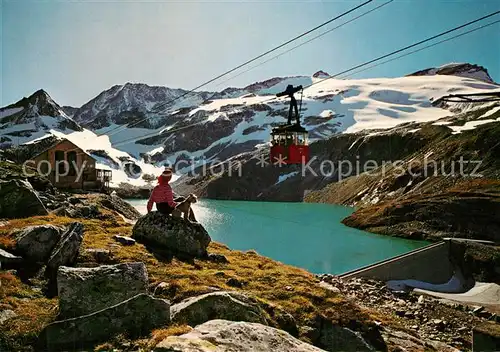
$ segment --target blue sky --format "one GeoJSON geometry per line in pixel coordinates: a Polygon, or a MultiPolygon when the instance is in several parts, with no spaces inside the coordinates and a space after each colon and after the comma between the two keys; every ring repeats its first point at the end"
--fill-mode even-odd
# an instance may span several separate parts
{"type": "MultiPolygon", "coordinates": [[[[1,106],[14,102],[42,87],[61,105],[80,106],[112,85],[135,82],[189,89],[289,39],[362,2],[358,0],[319,1],[100,1],[56,1],[2,0],[2,73],[1,106]]],[[[226,86],[241,86],[276,76],[291,75],[310,75],[321,69],[333,74],[375,57],[499,9],[500,0],[396,0],[390,4],[319,39],[226,83],[226,86]]],[[[450,62],[470,62],[485,66],[496,81],[500,81],[500,23],[452,41],[359,74],[356,78],[400,76],[417,70],[450,62]]],[[[341,21],[346,20],[385,1],[376,1],[341,21]]],[[[206,90],[224,88],[211,85],[206,90]]],[[[500,19],[499,14],[489,21],[500,19]]]]}

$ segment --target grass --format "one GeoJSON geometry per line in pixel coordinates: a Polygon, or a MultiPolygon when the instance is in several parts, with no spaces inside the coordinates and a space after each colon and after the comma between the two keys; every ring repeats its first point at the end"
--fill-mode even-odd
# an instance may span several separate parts
{"type": "Polygon", "coordinates": [[[28,285],[21,282],[19,278],[8,272],[0,271],[0,311],[5,310],[12,310],[17,316],[8,320],[8,324],[0,328],[0,348],[5,344],[6,350],[17,351],[30,351],[28,346],[36,342],[37,336],[44,326],[55,319],[58,307],[56,299],[46,299],[41,292],[35,290],[28,285]]]}
{"type": "MultiPolygon", "coordinates": [[[[78,261],[79,266],[92,266],[97,265],[92,257],[85,255],[85,249],[94,248],[110,249],[114,262],[127,262],[140,261],[146,263],[151,289],[161,282],[168,282],[168,289],[157,296],[175,303],[189,297],[219,290],[236,290],[251,294],[264,305],[269,313],[271,325],[277,326],[274,321],[274,311],[284,310],[294,316],[299,326],[304,325],[320,316],[345,326],[358,327],[372,326],[369,312],[363,310],[340,295],[327,290],[318,285],[319,281],[315,276],[304,270],[283,264],[259,255],[254,251],[234,251],[221,244],[212,242],[208,249],[210,253],[217,253],[226,256],[229,263],[223,264],[200,260],[189,263],[176,259],[167,260],[153,255],[141,244],[130,246],[119,245],[112,237],[117,234],[130,236],[133,227],[117,216],[107,217],[103,220],[74,219],[50,215],[44,216],[12,220],[0,228],[0,247],[9,250],[14,244],[12,232],[26,226],[45,224],[64,226],[75,221],[81,221],[84,225],[84,237],[78,261]],[[229,278],[235,278],[244,283],[242,290],[226,285],[229,278]]],[[[45,299],[39,288],[43,285],[34,279],[29,283],[23,283],[14,274],[4,271],[0,271],[1,278],[0,309],[12,309],[18,316],[9,320],[9,329],[0,326],[0,347],[3,340],[8,350],[30,351],[29,345],[35,341],[37,335],[46,324],[54,320],[57,314],[57,299],[45,299]]],[[[170,326],[163,329],[154,331],[151,336],[144,340],[133,342],[147,349],[163,337],[187,332],[187,327],[170,326]]],[[[123,339],[116,338],[108,343],[114,345],[122,343],[123,339]]],[[[106,344],[97,347],[106,349],[106,344]]]]}

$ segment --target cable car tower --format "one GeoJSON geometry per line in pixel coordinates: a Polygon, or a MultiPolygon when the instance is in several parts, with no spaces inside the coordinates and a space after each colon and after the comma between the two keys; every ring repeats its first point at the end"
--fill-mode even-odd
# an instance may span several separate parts
{"type": "Polygon", "coordinates": [[[300,125],[300,112],[302,103],[303,89],[301,85],[295,87],[292,85],[288,85],[286,90],[276,95],[278,97],[286,96],[290,97],[290,105],[287,123],[273,128],[271,134],[271,140],[270,159],[271,163],[282,162],[286,164],[306,164],[309,160],[309,147],[307,138],[308,134],[306,129],[300,125]],[[300,105],[300,110],[297,105],[297,101],[293,95],[299,91],[301,92],[300,105]],[[294,124],[291,120],[295,120],[294,124]]]}

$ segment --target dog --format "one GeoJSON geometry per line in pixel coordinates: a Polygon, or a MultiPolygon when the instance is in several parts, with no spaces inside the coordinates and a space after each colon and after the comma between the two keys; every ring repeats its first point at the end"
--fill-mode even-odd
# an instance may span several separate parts
{"type": "Polygon", "coordinates": [[[193,210],[191,208],[191,204],[196,203],[197,199],[196,195],[192,194],[190,194],[185,200],[178,204],[174,210],[172,212],[172,216],[180,218],[184,213],[184,220],[192,222],[197,222],[195,221],[191,221],[190,218],[194,218],[193,210]]]}

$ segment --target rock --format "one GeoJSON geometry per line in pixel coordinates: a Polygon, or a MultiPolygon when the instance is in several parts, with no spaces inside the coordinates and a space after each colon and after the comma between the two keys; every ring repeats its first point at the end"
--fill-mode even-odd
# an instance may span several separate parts
{"type": "Polygon", "coordinates": [[[246,352],[265,352],[269,351],[278,352],[318,352],[322,350],[299,340],[293,337],[289,334],[283,331],[257,323],[241,322],[236,322],[224,320],[212,320],[196,327],[188,333],[180,336],[169,336],[155,347],[154,352],[231,352],[235,351],[246,352]]]}
{"type": "Polygon", "coordinates": [[[444,330],[446,326],[446,322],[440,319],[434,319],[433,318],[432,323],[438,331],[442,331],[444,330]]]}
{"type": "Polygon", "coordinates": [[[254,322],[268,325],[265,311],[252,299],[245,295],[234,292],[219,291],[219,292],[208,293],[200,296],[189,298],[171,307],[172,321],[180,324],[184,323],[193,326],[204,323],[212,319],[222,319],[226,320],[254,322]]]}
{"type": "Polygon", "coordinates": [[[235,278],[229,278],[226,282],[227,285],[232,287],[241,288],[243,287],[243,283],[237,279],[235,278]]]}
{"type": "Polygon", "coordinates": [[[499,351],[500,347],[500,325],[493,322],[484,322],[474,327],[473,332],[473,345],[474,351],[499,351]]]}
{"type": "Polygon", "coordinates": [[[212,254],[208,254],[208,260],[217,263],[230,263],[224,255],[211,253],[212,254]]]}
{"type": "Polygon", "coordinates": [[[80,204],[83,202],[78,198],[76,197],[70,197],[69,199],[68,197],[68,202],[73,205],[80,204]]]}
{"type": "Polygon", "coordinates": [[[172,288],[173,287],[169,284],[165,282],[160,282],[154,289],[154,295],[167,295],[171,292],[172,288]]]}
{"type": "Polygon", "coordinates": [[[336,287],[331,284],[324,281],[322,281],[318,284],[322,287],[330,291],[335,293],[339,293],[341,292],[339,288],[336,287]]]}
{"type": "Polygon", "coordinates": [[[415,317],[414,313],[410,312],[411,311],[406,311],[404,315],[404,317],[410,319],[414,319],[415,317]]]}
{"type": "Polygon", "coordinates": [[[420,295],[418,299],[418,304],[423,304],[424,302],[424,296],[422,295],[420,295]]]}
{"type": "Polygon", "coordinates": [[[406,313],[404,310],[396,310],[395,314],[401,317],[404,317],[406,313]]]}
{"type": "Polygon", "coordinates": [[[328,351],[342,351],[346,352],[369,351],[375,351],[375,349],[368,344],[363,338],[360,333],[351,330],[334,324],[330,321],[323,319],[322,320],[319,331],[319,337],[315,344],[316,345],[328,351]]]}
{"type": "Polygon", "coordinates": [[[83,225],[77,221],[68,226],[66,232],[62,235],[60,240],[55,247],[48,261],[46,269],[46,273],[49,278],[55,278],[57,270],[60,266],[68,266],[73,265],[76,261],[83,238],[83,225]]]}
{"type": "Polygon", "coordinates": [[[0,268],[2,268],[2,264],[12,264],[21,262],[23,259],[22,257],[18,256],[16,256],[0,248],[0,268]]]}
{"type": "Polygon", "coordinates": [[[86,347],[91,347],[96,343],[105,341],[121,333],[128,333],[131,337],[146,336],[154,329],[166,325],[170,322],[170,304],[166,300],[154,298],[146,294],[139,294],[121,303],[87,315],[51,323],[41,333],[39,339],[39,349],[45,351],[82,350],[86,347]]]}
{"type": "Polygon", "coordinates": [[[17,316],[17,315],[14,311],[10,310],[7,309],[7,310],[0,311],[0,325],[7,321],[8,320],[17,316]]]}
{"type": "Polygon", "coordinates": [[[141,217],[141,213],[138,211],[130,204],[118,196],[114,195],[109,196],[107,195],[99,195],[98,201],[101,205],[111,210],[113,210],[124,216],[126,218],[132,220],[136,220],[141,217]]]}
{"type": "Polygon", "coordinates": [[[53,215],[62,216],[73,218],[80,218],[91,219],[98,218],[102,216],[102,214],[100,210],[97,206],[93,204],[89,205],[83,205],[73,206],[69,205],[64,205],[52,211],[53,215]]]}
{"type": "Polygon", "coordinates": [[[118,242],[122,244],[127,246],[132,245],[133,245],[137,242],[135,240],[130,237],[118,235],[113,236],[113,238],[118,242]]]}
{"type": "Polygon", "coordinates": [[[95,248],[85,249],[85,253],[93,258],[97,263],[104,264],[110,263],[111,259],[111,254],[110,250],[104,249],[95,248]]]}
{"type": "Polygon", "coordinates": [[[57,273],[57,282],[59,301],[59,310],[61,318],[69,318],[89,314],[113,305],[117,304],[141,293],[147,293],[148,277],[145,265],[141,262],[134,263],[125,263],[114,265],[104,265],[93,268],[78,268],[60,267],[57,273]]]}
{"type": "Polygon", "coordinates": [[[472,312],[474,315],[478,315],[482,312],[484,311],[484,307],[480,306],[475,306],[472,311],[472,312]]]}
{"type": "Polygon", "coordinates": [[[97,218],[103,214],[101,212],[97,205],[92,204],[90,205],[82,206],[78,206],[74,208],[76,209],[74,217],[89,218],[87,219],[97,218]]]}
{"type": "Polygon", "coordinates": [[[295,318],[290,314],[280,309],[275,309],[273,318],[276,322],[278,327],[283,330],[295,337],[299,335],[299,331],[295,318]]]}
{"type": "Polygon", "coordinates": [[[30,226],[23,229],[16,234],[16,252],[23,256],[27,260],[35,262],[44,262],[49,258],[52,251],[61,238],[62,229],[58,227],[50,225],[40,225],[38,226],[30,226]]]}
{"type": "Polygon", "coordinates": [[[137,221],[133,228],[133,238],[140,242],[165,249],[175,255],[185,255],[197,257],[207,257],[207,248],[211,240],[211,238],[201,224],[192,223],[179,218],[175,218],[171,216],[165,216],[158,212],[154,211],[142,217],[137,221]]]}
{"type": "Polygon", "coordinates": [[[441,342],[435,341],[424,341],[411,335],[401,331],[396,331],[389,329],[384,329],[382,335],[387,344],[391,346],[397,346],[398,350],[396,351],[420,351],[453,352],[458,352],[460,351],[441,342]]]}
{"type": "Polygon", "coordinates": [[[47,215],[48,211],[29,182],[19,179],[15,179],[7,181],[0,180],[0,211],[1,217],[10,219],[15,218],[22,218],[41,215],[47,215]]]}

